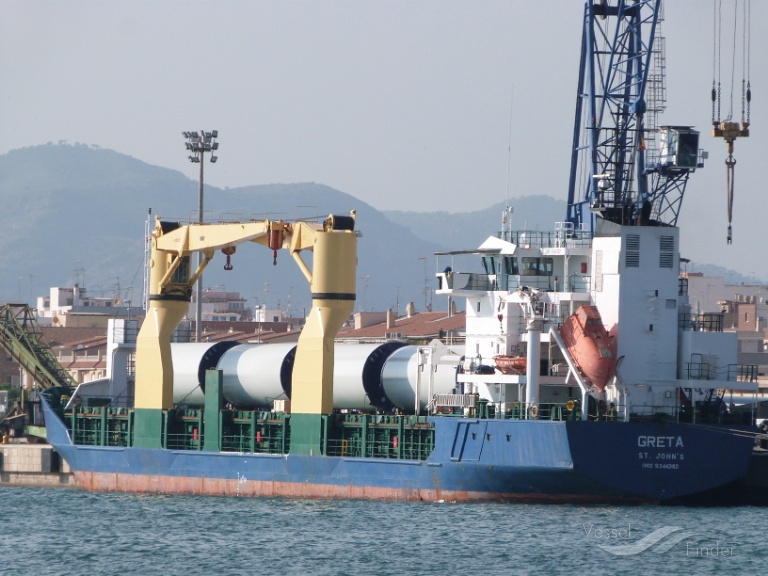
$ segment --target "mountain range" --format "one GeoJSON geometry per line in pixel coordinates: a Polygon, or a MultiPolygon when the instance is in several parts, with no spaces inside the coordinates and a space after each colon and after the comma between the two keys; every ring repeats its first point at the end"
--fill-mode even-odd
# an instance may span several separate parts
{"type": "MultiPolygon", "coordinates": [[[[92,296],[109,296],[139,304],[142,299],[145,231],[155,214],[166,220],[193,221],[197,218],[198,182],[177,171],[155,166],[118,152],[82,144],[49,144],[14,150],[0,156],[0,199],[6,208],[0,214],[0,301],[36,303],[36,298],[48,293],[49,287],[80,285],[92,296]]],[[[222,189],[206,185],[204,192],[206,222],[272,218],[276,219],[323,218],[332,213],[357,212],[358,248],[358,295],[356,310],[374,311],[389,308],[403,312],[407,303],[413,301],[418,311],[430,304],[438,311],[448,304],[434,296],[436,263],[433,254],[440,250],[473,248],[500,229],[504,202],[468,213],[380,211],[352,195],[317,183],[257,185],[222,189]]],[[[309,288],[288,253],[278,254],[277,266],[273,266],[271,252],[258,246],[241,247],[232,258],[233,271],[223,271],[224,256],[216,256],[204,273],[204,288],[238,291],[252,305],[263,304],[299,315],[310,305],[309,288]]],[[[514,199],[513,229],[548,229],[565,215],[566,202],[542,195],[514,199]]],[[[723,268],[698,266],[698,270],[723,275],[723,268]]]]}

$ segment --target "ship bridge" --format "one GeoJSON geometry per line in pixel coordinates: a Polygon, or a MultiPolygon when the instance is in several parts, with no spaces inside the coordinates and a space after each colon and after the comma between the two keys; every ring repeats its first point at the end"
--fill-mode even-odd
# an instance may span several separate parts
{"type": "Polygon", "coordinates": [[[589,263],[592,245],[592,232],[574,229],[571,223],[559,222],[553,231],[502,231],[496,236],[490,236],[478,249],[437,252],[438,269],[443,268],[437,275],[439,285],[436,294],[469,298],[478,296],[478,292],[516,291],[524,287],[535,288],[546,292],[575,293],[583,296],[559,298],[566,300],[587,301],[590,288],[589,263]]]}

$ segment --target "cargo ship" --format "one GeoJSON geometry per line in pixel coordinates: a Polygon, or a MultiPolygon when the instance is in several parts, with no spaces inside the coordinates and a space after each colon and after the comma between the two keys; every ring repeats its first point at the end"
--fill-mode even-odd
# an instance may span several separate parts
{"type": "MultiPolygon", "coordinates": [[[[504,210],[500,231],[474,249],[437,253],[436,294],[466,305],[466,338],[460,350],[436,342],[419,347],[396,342],[352,346],[335,341],[355,302],[356,214],[330,216],[322,223],[274,221],[185,225],[158,219],[150,240],[149,310],[129,354],[136,354],[135,375],[97,385],[49,389],[42,395],[48,438],[85,490],[149,493],[441,501],[568,502],[674,502],[720,488],[746,477],[755,441],[750,422],[730,421],[724,396],[727,390],[756,390],[755,369],[737,364],[737,337],[715,322],[700,323],[690,307],[681,264],[677,218],[689,175],[702,166],[696,130],[679,126],[645,129],[643,99],[659,2],[587,2],[567,215],[549,231],[512,229],[512,209],[504,210]],[[229,258],[246,242],[289,252],[309,283],[313,303],[297,345],[171,344],[173,330],[188,310],[193,284],[219,249],[229,258]],[[593,37],[615,38],[607,76],[626,86],[609,86],[597,80],[593,37]],[[205,255],[197,270],[190,266],[195,251],[205,255]],[[312,250],[311,267],[301,253],[312,250]],[[589,145],[581,145],[588,125],[589,145]]],[[[128,352],[117,342],[113,359],[128,352]]]]}

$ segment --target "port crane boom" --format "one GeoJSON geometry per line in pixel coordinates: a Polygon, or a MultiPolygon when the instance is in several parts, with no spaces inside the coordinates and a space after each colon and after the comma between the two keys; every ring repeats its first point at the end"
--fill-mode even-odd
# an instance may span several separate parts
{"type": "Polygon", "coordinates": [[[646,95],[653,58],[663,47],[656,36],[660,19],[661,0],[620,0],[614,4],[601,0],[585,2],[582,43],[569,183],[567,219],[578,230],[593,231],[595,214],[621,225],[676,225],[689,173],[702,166],[698,146],[699,133],[687,126],[648,126],[649,104],[646,95]]]}

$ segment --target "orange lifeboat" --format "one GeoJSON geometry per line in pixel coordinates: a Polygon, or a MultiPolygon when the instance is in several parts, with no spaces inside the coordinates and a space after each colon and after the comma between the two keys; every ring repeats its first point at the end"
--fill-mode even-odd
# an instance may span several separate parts
{"type": "Polygon", "coordinates": [[[527,361],[526,357],[503,355],[494,356],[494,360],[497,368],[504,374],[522,374],[526,372],[527,361]]]}
{"type": "Polygon", "coordinates": [[[578,367],[585,376],[599,391],[603,390],[615,373],[616,369],[616,358],[613,343],[603,324],[598,309],[593,306],[585,305],[580,307],[566,321],[560,328],[560,332],[565,344],[578,367]]]}

